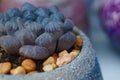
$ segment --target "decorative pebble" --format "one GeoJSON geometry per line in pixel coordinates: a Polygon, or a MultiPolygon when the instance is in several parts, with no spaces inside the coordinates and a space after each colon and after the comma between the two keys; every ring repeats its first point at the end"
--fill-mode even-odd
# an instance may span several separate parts
{"type": "Polygon", "coordinates": [[[81,46],[82,48],[83,42],[83,41],[80,36],[76,36],[76,42],[75,40],[74,48],[80,50],[81,46]]]}
{"type": "Polygon", "coordinates": [[[49,65],[45,65],[43,68],[43,72],[44,70],[45,72],[50,71],[54,69],[52,65],[51,64],[47,64],[49,65]]]}
{"type": "Polygon", "coordinates": [[[69,53],[75,56],[76,57],[80,54],[80,50],[76,50],[74,49],[69,53]]]}
{"type": "Polygon", "coordinates": [[[26,73],[25,69],[21,66],[19,66],[16,68],[11,70],[10,73],[13,75],[21,75],[26,74],[26,73]]]}
{"type": "Polygon", "coordinates": [[[56,63],[57,67],[58,65],[59,67],[64,65],[70,62],[75,58],[74,55],[70,54],[66,54],[63,56],[58,58],[56,63]]]}
{"type": "Polygon", "coordinates": [[[55,63],[55,59],[53,57],[49,57],[46,61],[43,62],[43,66],[45,66],[49,64],[55,63]]]}
{"type": "Polygon", "coordinates": [[[66,54],[68,54],[67,50],[64,50],[59,53],[59,57],[62,57],[66,54]]]}
{"type": "Polygon", "coordinates": [[[22,63],[22,65],[26,71],[26,72],[30,72],[35,70],[36,68],[36,64],[33,60],[29,59],[25,59],[22,63]]]}
{"type": "Polygon", "coordinates": [[[11,68],[11,63],[9,62],[3,62],[5,63],[0,63],[0,74],[5,74],[9,73],[9,72],[11,68]]]}

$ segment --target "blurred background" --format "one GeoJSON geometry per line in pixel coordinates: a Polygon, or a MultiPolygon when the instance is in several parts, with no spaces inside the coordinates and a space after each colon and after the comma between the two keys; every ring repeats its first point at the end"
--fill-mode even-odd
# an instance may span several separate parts
{"type": "Polygon", "coordinates": [[[15,7],[20,8],[26,2],[28,2],[36,6],[42,6],[49,7],[53,5],[57,5],[64,14],[66,16],[72,18],[72,19],[75,23],[90,39],[92,43],[95,50],[96,50],[96,54],[98,58],[100,65],[102,73],[104,80],[120,80],[120,22],[120,0],[0,0],[0,11],[4,13],[5,13],[7,9],[15,7]]]}

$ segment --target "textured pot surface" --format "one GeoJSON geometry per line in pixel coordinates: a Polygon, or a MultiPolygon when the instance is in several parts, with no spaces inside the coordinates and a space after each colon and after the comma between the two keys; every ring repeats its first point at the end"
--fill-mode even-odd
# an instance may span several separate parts
{"type": "Polygon", "coordinates": [[[96,57],[95,52],[93,49],[91,44],[89,40],[84,34],[85,33],[83,33],[75,27],[74,29],[75,33],[76,33],[81,36],[81,37],[83,40],[83,45],[80,55],[78,57],[68,64],[62,67],[60,67],[52,71],[48,72],[39,73],[31,75],[24,75],[18,76],[4,75],[0,75],[0,80],[103,80],[100,69],[99,64],[96,57]]]}

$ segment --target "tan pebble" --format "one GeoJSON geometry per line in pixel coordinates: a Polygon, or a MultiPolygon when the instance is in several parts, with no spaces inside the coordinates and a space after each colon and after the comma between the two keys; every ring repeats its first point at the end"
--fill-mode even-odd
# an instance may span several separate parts
{"type": "Polygon", "coordinates": [[[63,66],[63,64],[61,60],[62,57],[59,57],[57,60],[56,65],[60,67],[61,66],[63,66]]]}
{"type": "Polygon", "coordinates": [[[22,62],[22,66],[25,68],[26,72],[28,72],[35,71],[36,67],[36,63],[32,60],[30,59],[26,59],[22,62]]]}
{"type": "Polygon", "coordinates": [[[28,73],[29,75],[39,73],[37,71],[33,71],[28,73]]]}
{"type": "Polygon", "coordinates": [[[77,57],[79,54],[75,52],[70,52],[70,53],[72,56],[77,57]]]}
{"type": "Polygon", "coordinates": [[[52,65],[54,69],[58,67],[57,66],[55,63],[50,64],[52,65]]]}
{"type": "Polygon", "coordinates": [[[14,75],[12,74],[14,74],[14,70],[16,69],[11,69],[10,72],[10,74],[14,75]]]}
{"type": "Polygon", "coordinates": [[[16,68],[11,70],[10,73],[13,75],[22,75],[26,73],[25,69],[21,66],[19,66],[16,68]]]}
{"type": "Polygon", "coordinates": [[[11,63],[9,62],[3,62],[5,63],[0,63],[0,74],[6,74],[10,72],[11,67],[11,63]]]}
{"type": "Polygon", "coordinates": [[[81,46],[82,48],[83,42],[83,41],[80,36],[77,36],[76,39],[74,46],[75,49],[80,49],[81,46]]]}
{"type": "Polygon", "coordinates": [[[74,49],[70,52],[73,52],[80,53],[80,50],[74,49]]]}
{"type": "Polygon", "coordinates": [[[60,67],[61,66],[62,66],[70,62],[74,59],[74,56],[70,54],[65,54],[63,57],[59,57],[57,60],[56,65],[60,67]]]}
{"type": "Polygon", "coordinates": [[[74,55],[76,57],[80,54],[80,50],[75,50],[75,49],[71,51],[70,54],[74,55]]]}
{"type": "Polygon", "coordinates": [[[72,60],[76,57],[75,55],[71,54],[69,54],[69,58],[70,56],[72,60]]]}
{"type": "Polygon", "coordinates": [[[42,65],[44,66],[50,64],[55,63],[55,59],[53,57],[49,57],[48,59],[44,61],[42,65]]]}
{"type": "Polygon", "coordinates": [[[59,57],[61,57],[65,55],[66,54],[68,54],[67,50],[64,50],[59,53],[59,57]]]}
{"type": "Polygon", "coordinates": [[[47,64],[49,65],[45,65],[43,68],[43,72],[44,70],[45,72],[53,70],[53,66],[51,64],[47,64]]]}

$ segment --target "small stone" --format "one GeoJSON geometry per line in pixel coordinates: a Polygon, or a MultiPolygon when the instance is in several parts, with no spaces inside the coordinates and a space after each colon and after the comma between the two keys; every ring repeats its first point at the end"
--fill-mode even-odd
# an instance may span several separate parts
{"type": "Polygon", "coordinates": [[[6,74],[10,72],[11,67],[11,63],[9,62],[3,62],[5,63],[0,63],[0,74],[6,74]]]}
{"type": "Polygon", "coordinates": [[[74,55],[70,54],[66,54],[63,56],[58,58],[56,63],[57,67],[58,65],[59,67],[69,63],[70,62],[75,58],[74,55]]]}
{"type": "Polygon", "coordinates": [[[32,60],[30,59],[26,59],[22,62],[22,66],[25,68],[26,72],[28,72],[35,71],[36,67],[36,63],[32,60]]]}
{"type": "Polygon", "coordinates": [[[75,56],[76,57],[80,54],[80,50],[76,50],[74,49],[69,53],[75,56]]]}
{"type": "Polygon", "coordinates": [[[50,64],[52,65],[54,69],[58,67],[57,66],[55,63],[50,64]]]}
{"type": "Polygon", "coordinates": [[[62,57],[66,54],[68,54],[67,50],[64,50],[59,53],[59,57],[62,57]]]}
{"type": "Polygon", "coordinates": [[[26,73],[25,69],[21,66],[19,66],[16,68],[11,70],[10,73],[13,75],[22,75],[26,74],[26,73]]]}
{"type": "Polygon", "coordinates": [[[55,63],[55,59],[53,57],[49,57],[47,60],[46,59],[42,65],[45,66],[49,64],[55,63]]]}
{"type": "Polygon", "coordinates": [[[76,40],[74,45],[74,49],[78,49],[78,50],[82,47],[83,43],[83,41],[80,36],[76,36],[76,40]]]}
{"type": "Polygon", "coordinates": [[[80,53],[80,50],[74,49],[70,52],[73,52],[80,53]]]}
{"type": "Polygon", "coordinates": [[[43,68],[43,72],[44,70],[45,72],[53,70],[53,66],[51,64],[47,64],[49,65],[45,65],[43,68]]]}

